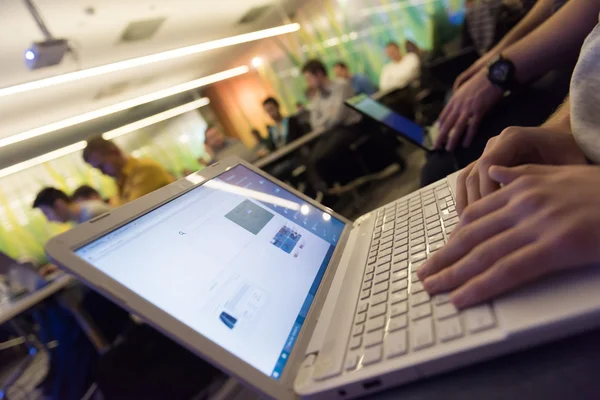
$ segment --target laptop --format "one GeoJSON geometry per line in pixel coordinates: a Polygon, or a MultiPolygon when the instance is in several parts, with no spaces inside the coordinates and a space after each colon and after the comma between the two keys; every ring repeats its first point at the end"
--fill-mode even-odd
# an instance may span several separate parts
{"type": "Polygon", "coordinates": [[[425,129],[409,119],[395,112],[388,107],[365,94],[361,94],[346,100],[345,104],[356,111],[379,124],[392,130],[405,139],[428,152],[433,152],[435,149],[431,140],[430,136],[425,129]]]}
{"type": "Polygon", "coordinates": [[[431,297],[424,290],[415,272],[430,254],[441,248],[458,222],[455,205],[456,174],[351,221],[315,202],[249,164],[234,158],[224,160],[52,239],[46,246],[47,255],[56,263],[209,362],[269,398],[345,399],[365,396],[392,387],[588,329],[600,325],[600,272],[593,267],[548,279],[485,304],[457,312],[444,293],[431,297]]]}

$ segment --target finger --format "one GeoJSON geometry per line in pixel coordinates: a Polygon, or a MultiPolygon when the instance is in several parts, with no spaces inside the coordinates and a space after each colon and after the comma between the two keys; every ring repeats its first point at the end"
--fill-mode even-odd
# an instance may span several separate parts
{"type": "Polygon", "coordinates": [[[466,179],[469,174],[476,166],[476,162],[472,162],[460,173],[457,179],[456,194],[456,206],[458,214],[462,215],[463,210],[465,209],[468,204],[467,195],[466,183],[466,179]]]}
{"type": "Polygon", "coordinates": [[[479,177],[481,166],[481,162],[479,162],[476,169],[475,167],[469,175],[466,180],[467,196],[467,204],[469,205],[474,203],[481,198],[480,191],[479,181],[480,181],[479,177]]]}
{"type": "Polygon", "coordinates": [[[421,280],[433,275],[446,268],[452,265],[464,257],[483,241],[507,229],[513,224],[513,219],[512,214],[507,213],[503,207],[470,225],[465,227],[455,234],[452,237],[444,247],[432,256],[419,269],[417,274],[421,280]]]}
{"type": "Polygon", "coordinates": [[[458,112],[457,112],[453,106],[444,119],[440,118],[440,124],[439,135],[436,141],[436,148],[442,148],[447,141],[449,132],[452,127],[455,123],[459,116],[458,112]]]}
{"type": "Polygon", "coordinates": [[[493,166],[489,167],[488,175],[493,181],[503,185],[507,185],[522,176],[529,175],[537,175],[556,174],[558,170],[559,172],[561,167],[542,165],[529,164],[515,167],[493,166]]]}
{"type": "MultiPolygon", "coordinates": [[[[500,259],[508,253],[515,251],[531,242],[530,238],[525,234],[520,234],[517,228],[507,229],[513,226],[513,221],[503,215],[497,215],[493,226],[489,224],[473,231],[472,235],[481,234],[485,236],[476,247],[452,265],[426,278],[423,282],[425,289],[431,294],[449,291],[461,286],[494,265],[500,259]],[[499,229],[504,229],[500,233],[494,234],[499,229]]],[[[497,214],[503,213],[505,210],[498,210],[497,214]]]]}
{"type": "Polygon", "coordinates": [[[472,75],[470,72],[470,70],[466,70],[466,71],[459,75],[455,81],[453,87],[453,91],[457,91],[472,75]]]}
{"type": "Polygon", "coordinates": [[[480,123],[482,118],[479,114],[475,114],[471,116],[471,117],[467,131],[467,132],[463,141],[463,147],[467,148],[471,145],[474,138],[478,131],[480,123]]]}
{"type": "Polygon", "coordinates": [[[470,204],[465,208],[458,224],[454,229],[453,233],[460,231],[463,227],[468,225],[487,215],[492,213],[498,209],[503,207],[509,203],[513,195],[512,191],[505,190],[493,193],[477,202],[470,204]]]}
{"type": "Polygon", "coordinates": [[[549,273],[556,267],[546,248],[538,242],[533,242],[528,245],[510,253],[496,262],[491,268],[471,280],[451,294],[451,299],[457,308],[464,308],[485,301],[523,285],[549,273]]]}
{"type": "Polygon", "coordinates": [[[456,147],[462,136],[466,128],[470,118],[469,111],[463,111],[459,116],[456,121],[453,125],[453,127],[450,131],[448,139],[446,146],[446,151],[453,151],[456,147]]]}

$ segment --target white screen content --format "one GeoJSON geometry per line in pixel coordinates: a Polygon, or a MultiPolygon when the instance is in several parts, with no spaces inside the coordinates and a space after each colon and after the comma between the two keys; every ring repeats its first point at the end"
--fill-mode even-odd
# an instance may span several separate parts
{"type": "Polygon", "coordinates": [[[312,299],[344,224],[303,201],[246,168],[238,167],[77,250],[76,254],[118,282],[262,372],[277,379],[281,374],[312,299]],[[329,238],[333,231],[337,237],[329,238]]]}

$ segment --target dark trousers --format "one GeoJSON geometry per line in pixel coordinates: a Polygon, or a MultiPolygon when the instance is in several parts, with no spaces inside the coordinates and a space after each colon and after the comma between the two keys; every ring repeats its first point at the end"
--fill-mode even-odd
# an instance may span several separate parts
{"type": "Polygon", "coordinates": [[[489,139],[500,134],[505,129],[510,126],[538,126],[545,122],[550,115],[558,108],[568,94],[572,67],[558,71],[554,71],[547,74],[525,89],[510,95],[499,104],[484,118],[478,132],[469,148],[458,147],[453,153],[442,151],[430,154],[421,174],[421,185],[424,186],[437,181],[477,160],[482,154],[489,139]]]}

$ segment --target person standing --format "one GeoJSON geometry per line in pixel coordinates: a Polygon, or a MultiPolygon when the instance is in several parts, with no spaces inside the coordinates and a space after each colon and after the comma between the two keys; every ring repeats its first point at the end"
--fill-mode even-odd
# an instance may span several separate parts
{"type": "Polygon", "coordinates": [[[358,74],[351,74],[348,67],[346,63],[342,61],[338,61],[334,66],[333,70],[336,77],[340,79],[344,79],[348,80],[351,84],[356,94],[361,94],[372,95],[378,91],[377,87],[369,78],[364,75],[358,74]]]}
{"type": "Polygon", "coordinates": [[[412,51],[402,55],[399,45],[395,42],[391,41],[386,46],[386,53],[391,62],[385,65],[382,71],[380,79],[380,90],[385,91],[402,88],[406,87],[418,79],[421,73],[421,61],[417,53],[412,51]]]}
{"type": "Polygon", "coordinates": [[[100,137],[96,137],[89,140],[83,152],[84,161],[94,168],[99,169],[102,173],[116,179],[118,194],[113,205],[119,206],[141,197],[173,182],[174,178],[164,167],[152,160],[127,156],[117,145],[100,137]]]}

